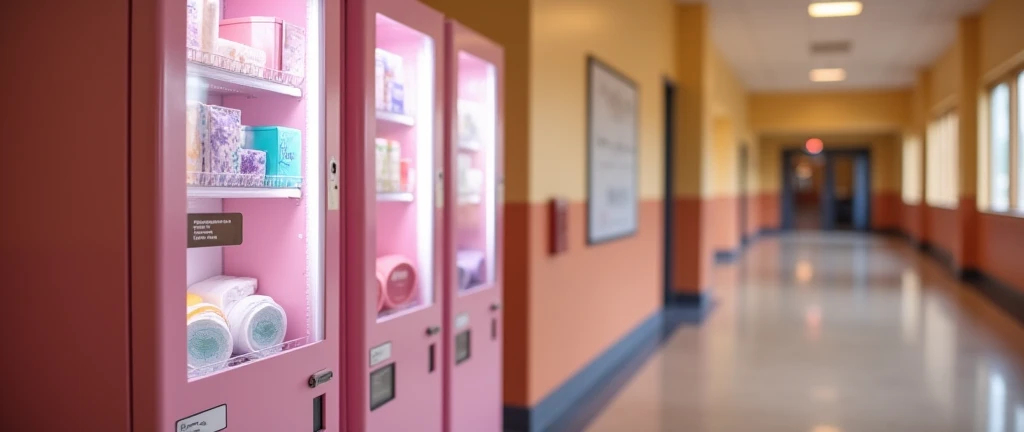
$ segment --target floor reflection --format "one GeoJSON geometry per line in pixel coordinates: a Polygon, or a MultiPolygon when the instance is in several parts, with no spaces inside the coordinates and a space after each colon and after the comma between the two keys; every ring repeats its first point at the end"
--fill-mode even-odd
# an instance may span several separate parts
{"type": "Polygon", "coordinates": [[[590,425],[589,431],[624,432],[670,431],[751,432],[979,432],[1024,431],[1024,338],[1022,327],[972,290],[952,279],[946,271],[899,240],[862,235],[802,233],[765,239],[753,245],[737,265],[716,268],[713,274],[719,307],[701,328],[682,327],[590,425]]]}

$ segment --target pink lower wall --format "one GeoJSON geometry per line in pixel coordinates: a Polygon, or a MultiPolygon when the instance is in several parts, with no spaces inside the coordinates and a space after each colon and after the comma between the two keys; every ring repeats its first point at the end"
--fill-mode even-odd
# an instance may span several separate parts
{"type": "Polygon", "coordinates": [[[53,431],[98,430],[124,432],[131,430],[128,289],[128,181],[129,0],[94,2],[6,2],[4,9],[5,23],[0,32],[0,58],[12,60],[0,72],[3,88],[5,161],[2,177],[8,185],[0,223],[6,228],[1,246],[5,308],[0,323],[6,331],[5,354],[0,356],[5,397],[0,412],[0,429],[7,431],[53,431]]]}
{"type": "Polygon", "coordinates": [[[882,230],[885,229],[899,229],[902,223],[902,200],[899,192],[879,192],[877,191],[872,194],[871,219],[872,229],[882,230]]]}
{"type": "Polygon", "coordinates": [[[925,209],[928,229],[926,235],[927,240],[930,245],[941,250],[946,253],[951,255],[956,248],[958,227],[956,210],[926,206],[925,209]]]}
{"type": "Polygon", "coordinates": [[[707,222],[703,226],[702,233],[704,237],[703,248],[704,253],[713,256],[718,251],[735,251],[740,245],[739,204],[738,198],[734,196],[708,198],[703,200],[702,210],[703,214],[703,220],[707,222]]]}
{"type": "Polygon", "coordinates": [[[925,228],[923,218],[925,206],[917,204],[902,204],[901,224],[900,227],[901,231],[909,236],[913,240],[917,242],[922,242],[926,239],[924,238],[925,228]]]}
{"type": "MultiPolygon", "coordinates": [[[[662,307],[663,208],[660,200],[643,200],[639,206],[638,232],[629,238],[590,246],[586,241],[586,203],[571,202],[568,209],[568,252],[553,257],[548,254],[548,211],[546,203],[530,204],[530,243],[528,317],[527,321],[529,348],[527,405],[533,406],[662,307]]],[[[506,340],[505,352],[519,349],[506,340]]],[[[506,361],[505,368],[524,367],[506,361]]],[[[519,384],[506,382],[506,386],[519,384]]],[[[506,279],[506,290],[510,289],[506,279]]]]}
{"type": "Polygon", "coordinates": [[[759,229],[777,230],[781,228],[781,198],[779,193],[773,192],[761,193],[758,199],[758,219],[759,229]]]}
{"type": "Polygon", "coordinates": [[[1024,218],[1015,216],[988,214],[983,213],[978,215],[978,266],[980,270],[1004,283],[1008,284],[1020,290],[1024,290],[1024,267],[1021,260],[1021,252],[1024,248],[1024,218]]]}
{"type": "Polygon", "coordinates": [[[506,202],[505,206],[504,319],[504,404],[525,407],[535,405],[661,307],[662,301],[663,208],[660,200],[647,200],[640,203],[638,232],[632,237],[597,245],[586,245],[586,203],[573,201],[568,208],[568,249],[563,255],[551,256],[548,251],[549,219],[547,203],[506,202]]]}

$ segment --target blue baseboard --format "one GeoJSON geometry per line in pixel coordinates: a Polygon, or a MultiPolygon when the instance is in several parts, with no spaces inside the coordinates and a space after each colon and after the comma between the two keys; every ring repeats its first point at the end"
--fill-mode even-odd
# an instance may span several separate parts
{"type": "Polygon", "coordinates": [[[734,249],[728,250],[716,250],[714,253],[714,264],[731,264],[737,262],[741,254],[739,249],[734,249]]]}
{"type": "Polygon", "coordinates": [[[1024,324],[1024,293],[1020,290],[1005,283],[981,271],[974,270],[967,273],[964,278],[974,284],[978,290],[998,307],[1011,316],[1016,319],[1019,323],[1024,324]]]}
{"type": "Polygon", "coordinates": [[[678,321],[683,324],[701,324],[711,312],[716,304],[708,293],[704,292],[692,294],[686,293],[671,293],[666,304],[666,319],[678,321]]]}
{"type": "Polygon", "coordinates": [[[504,406],[504,432],[532,432],[581,430],[593,417],[646,361],[674,328],[664,312],[659,311],[648,318],[569,379],[534,407],[504,406]]]}

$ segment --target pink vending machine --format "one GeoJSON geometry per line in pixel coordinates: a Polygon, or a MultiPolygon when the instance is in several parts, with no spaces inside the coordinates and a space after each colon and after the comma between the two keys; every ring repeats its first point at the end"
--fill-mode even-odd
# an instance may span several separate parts
{"type": "Polygon", "coordinates": [[[450,19],[446,24],[447,48],[446,53],[447,73],[445,114],[445,171],[451,173],[446,181],[445,253],[446,257],[444,293],[446,325],[444,332],[446,342],[445,373],[448,379],[445,391],[446,409],[445,428],[446,432],[489,432],[502,430],[502,342],[501,333],[502,263],[503,153],[503,52],[502,47],[450,19]]]}
{"type": "Polygon", "coordinates": [[[346,71],[346,164],[344,180],[348,193],[346,217],[347,347],[347,422],[349,431],[388,432],[442,432],[443,363],[442,310],[443,305],[442,268],[443,156],[442,152],[444,17],[415,0],[368,0],[347,2],[347,57],[351,62],[346,71]]]}
{"type": "Polygon", "coordinates": [[[137,431],[212,432],[224,430],[254,432],[341,430],[340,341],[340,170],[341,0],[151,0],[133,2],[130,191],[133,423],[137,431]]]}

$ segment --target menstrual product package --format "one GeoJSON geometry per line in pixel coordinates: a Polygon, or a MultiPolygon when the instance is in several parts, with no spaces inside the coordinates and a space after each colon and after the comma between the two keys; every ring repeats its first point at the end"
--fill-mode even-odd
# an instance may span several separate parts
{"type": "MultiPolygon", "coordinates": [[[[208,105],[206,119],[207,140],[203,144],[203,151],[204,171],[213,174],[240,173],[240,164],[239,151],[242,147],[241,124],[241,111],[234,109],[213,105],[208,105]]],[[[213,186],[220,186],[228,176],[210,176],[215,180],[213,186]]]]}

